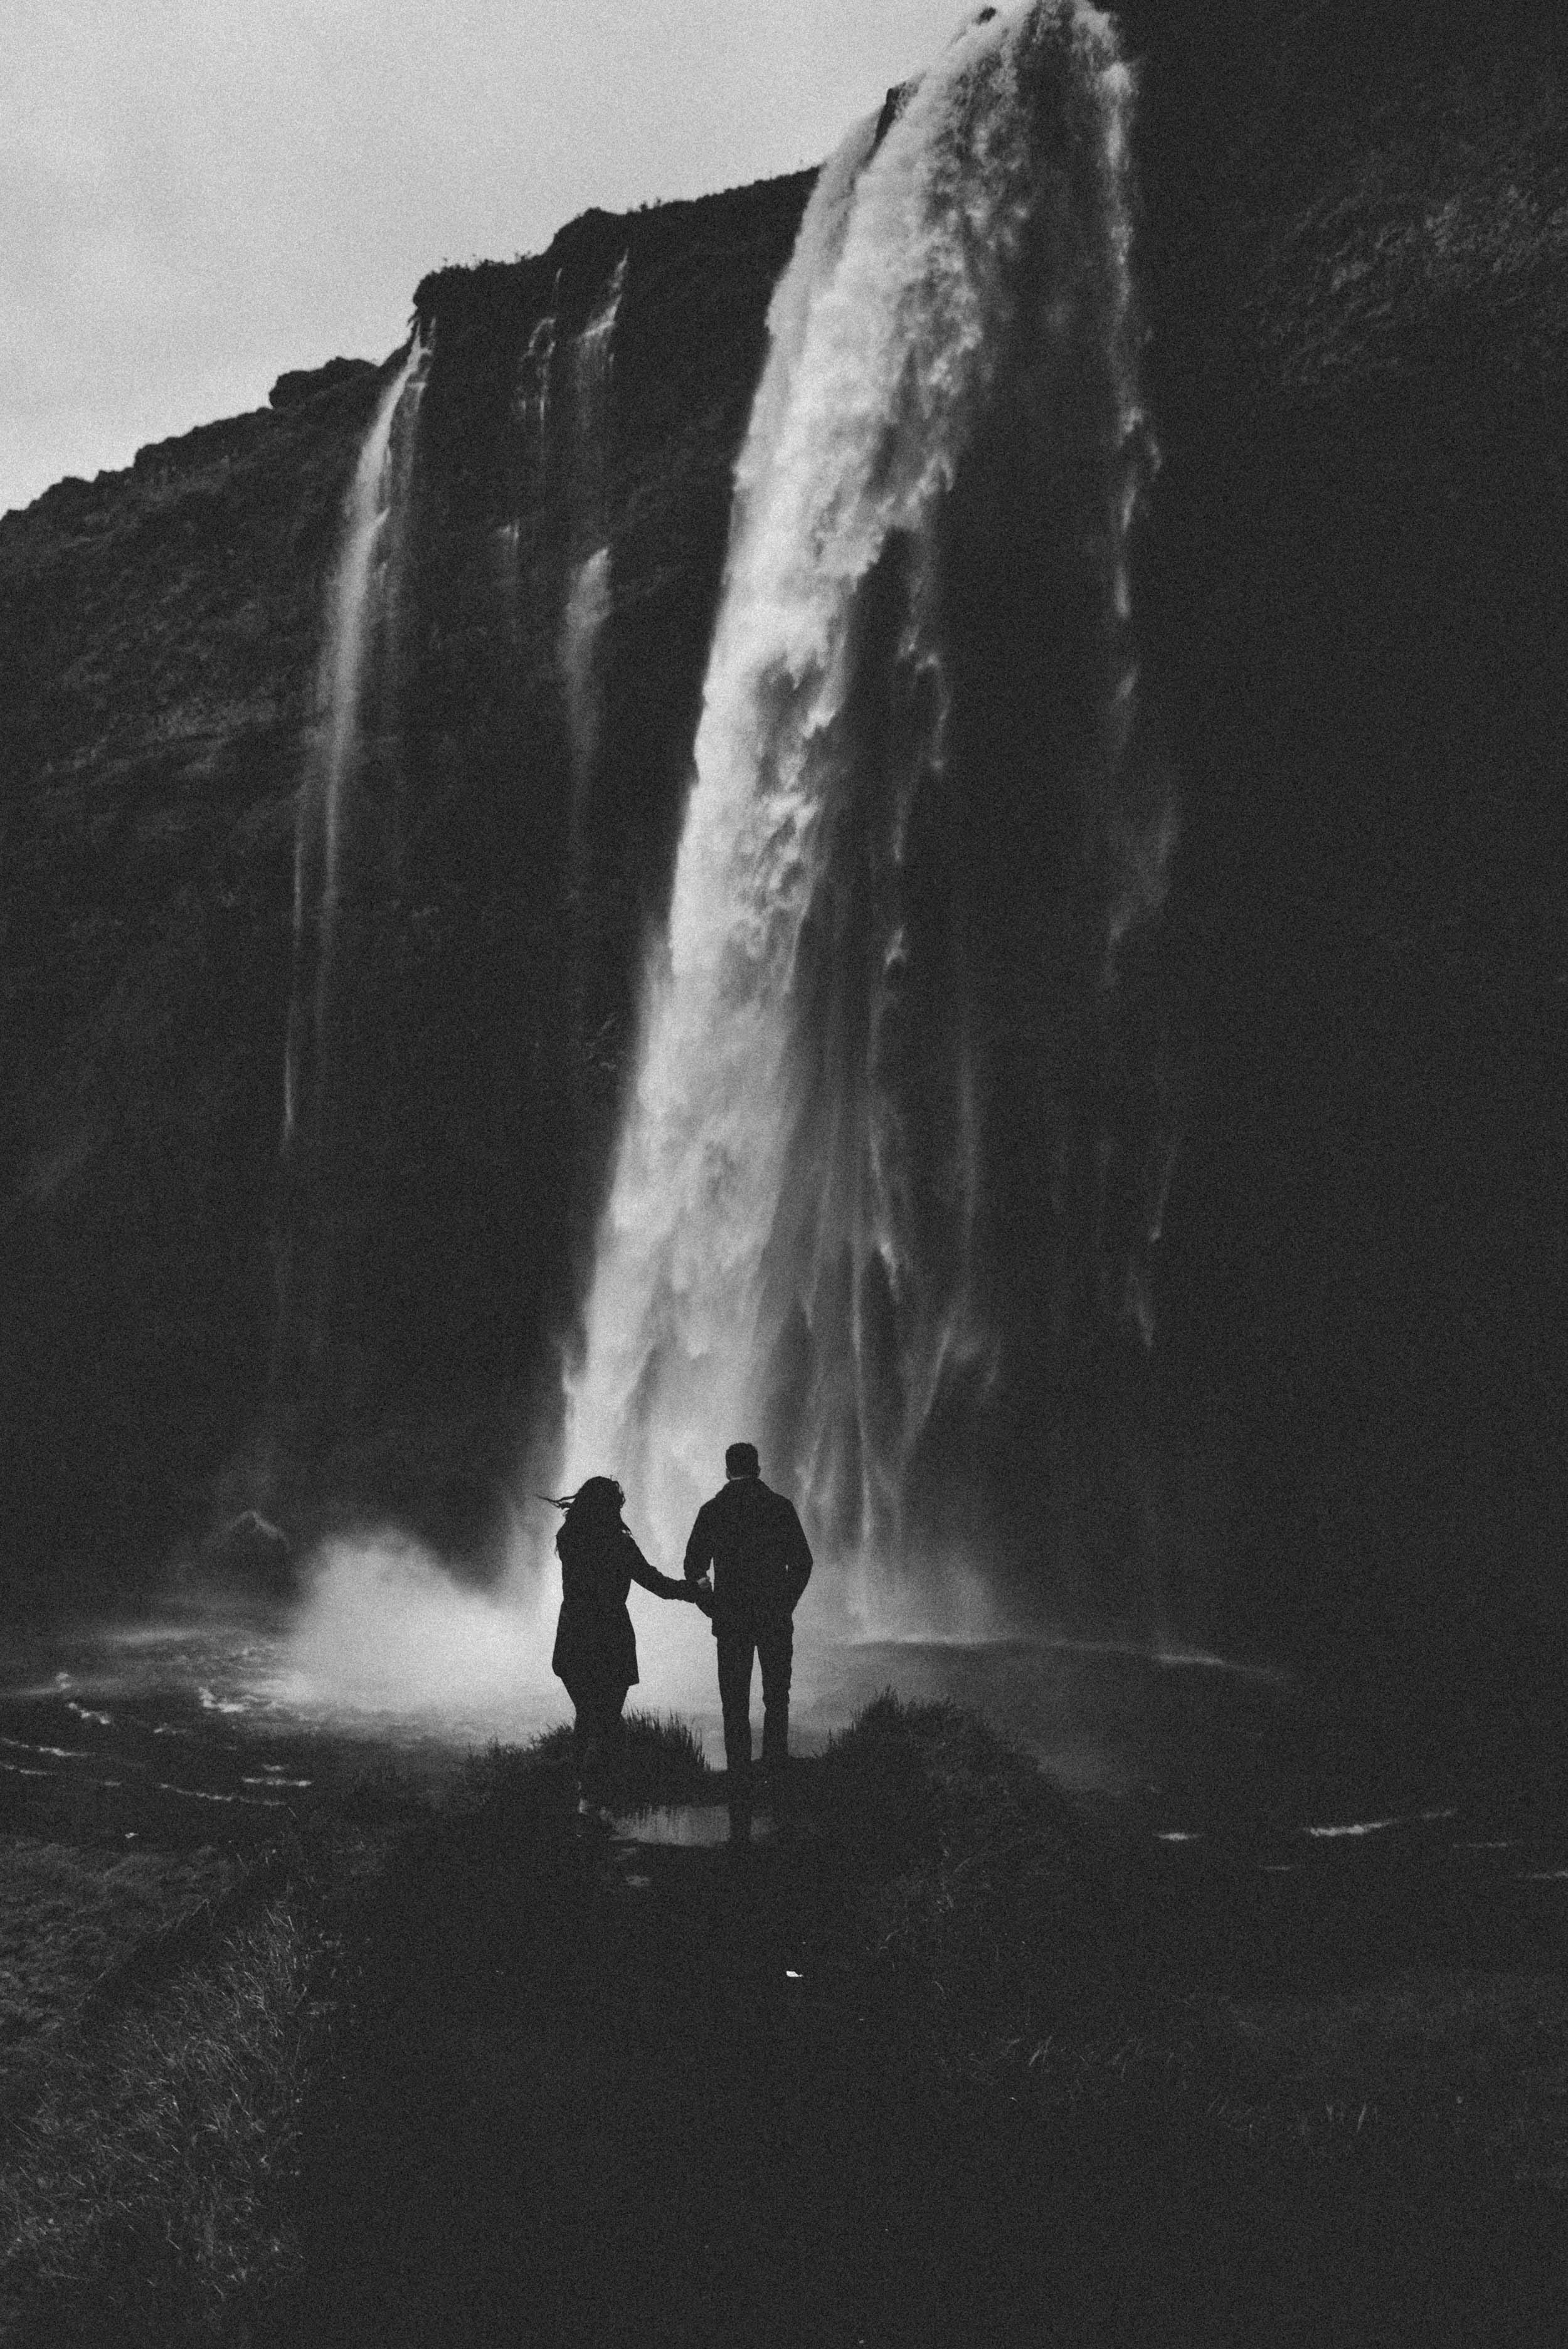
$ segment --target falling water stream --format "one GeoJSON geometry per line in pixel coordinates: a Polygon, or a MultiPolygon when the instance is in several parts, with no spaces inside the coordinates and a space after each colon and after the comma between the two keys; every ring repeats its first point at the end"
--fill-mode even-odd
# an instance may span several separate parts
{"type": "Polygon", "coordinates": [[[600,645],[611,604],[612,556],[607,536],[607,452],[615,326],[625,284],[627,259],[623,254],[601,299],[576,338],[573,355],[573,521],[569,581],[559,636],[559,663],[565,694],[573,780],[573,833],[575,854],[598,744],[603,684],[599,664],[600,645]]]}
{"type": "Polygon", "coordinates": [[[356,838],[356,795],[372,722],[388,731],[396,694],[396,611],[418,417],[430,358],[429,347],[418,334],[382,394],[360,452],[345,506],[341,551],[329,592],[327,624],[317,682],[317,726],[296,820],[293,973],[285,1048],[282,1161],[290,1195],[273,1346],[272,1381],[274,1397],[297,1393],[321,1369],[331,1311],[334,1216],[326,1202],[334,1187],[339,1091],[347,1076],[342,1039],[346,978],[341,967],[340,931],[344,906],[354,893],[369,894],[378,877],[356,838]]]}
{"type": "Polygon", "coordinates": [[[365,689],[388,616],[397,510],[407,486],[412,454],[412,430],[394,435],[406,404],[416,414],[428,364],[429,347],[417,336],[380,399],[358,459],[346,505],[343,545],[331,592],[330,614],[317,686],[322,721],[301,801],[296,833],[294,905],[294,990],[291,1003],[285,1069],[284,1143],[288,1148],[299,1125],[308,1066],[321,1055],[327,1021],[337,914],[342,892],[346,802],[356,764],[365,689]]]}
{"type": "MultiPolygon", "coordinates": [[[[944,1406],[982,1403],[998,1366],[999,1335],[974,1264],[986,1158],[965,978],[968,936],[985,916],[915,843],[985,780],[954,765],[946,564],[952,500],[1018,350],[1042,341],[1061,375],[1079,381],[1077,530],[1092,621],[1100,805],[1114,812],[1135,716],[1129,544],[1153,458],[1139,397],[1126,159],[1132,84],[1108,19],[1084,5],[1037,5],[973,24],[910,93],[888,128],[860,124],[821,173],[769,315],[770,348],[737,473],[731,539],[666,928],[649,958],[638,1052],[584,1311],[583,1355],[568,1377],[564,1483],[609,1469],[626,1485],[633,1519],[671,1557],[736,1435],[756,1437],[773,1478],[796,1492],[818,1545],[880,1566],[909,1546],[911,1468],[944,1406]]],[[[1127,928],[1160,898],[1172,827],[1164,807],[1148,823],[1110,815],[1119,862],[1100,941],[1106,984],[1127,928]]]]}

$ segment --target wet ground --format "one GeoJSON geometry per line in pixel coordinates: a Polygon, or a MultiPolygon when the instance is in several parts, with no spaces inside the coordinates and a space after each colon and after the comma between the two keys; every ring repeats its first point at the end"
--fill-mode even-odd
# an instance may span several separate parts
{"type": "MultiPolygon", "coordinates": [[[[1560,2216],[1560,2129],[1531,2106],[1532,2160],[1480,2190],[1405,2150],[1396,2130],[1354,2169],[1297,2172],[1222,2135],[1191,2162],[1140,2123],[1081,2118],[1059,2139],[1001,2099],[936,2092],[909,2073],[906,2017],[895,2003],[878,2032],[825,1961],[855,1884],[800,1785],[832,1765],[806,1760],[786,1822],[760,1803],[751,1856],[732,1855],[721,1781],[707,1795],[576,1829],[565,1763],[542,1794],[428,1817],[401,1865],[369,1889],[335,2083],[309,2120],[304,2265],[275,2337],[305,2344],[554,2338],[680,2344],[1036,2341],[1047,2308],[1067,2340],[1363,2341],[1545,2341],[1564,2303],[1546,2251],[1560,2216]]],[[[1047,1639],[844,1641],[803,1656],[796,1742],[806,1756],[882,1690],[974,1706],[1029,1749],[1082,1822],[1127,1981],[1222,1994],[1235,2033],[1261,2033],[1286,2068],[1296,1992],[1309,2071],[1336,2030],[1367,2041],[1347,2078],[1427,2064],[1471,2093],[1454,2034],[1513,2000],[1526,2022],[1492,2034],[1514,2071],[1555,2051],[1530,2018],[1555,2014],[1568,1913],[1568,1834],[1547,1789],[1408,1743],[1285,1677],[1211,1659],[1047,1639]]],[[[440,1786],[493,1734],[517,1743],[566,1712],[340,1704],[302,1689],[276,1619],[205,1616],[53,1635],[17,1657],[0,1693],[0,1832],[129,1850],[263,1849],[309,1808],[369,1785],[440,1786]]],[[[717,1716],[696,1718],[715,1759],[717,1716]]]]}
{"type": "Polygon", "coordinates": [[[54,1633],[15,1651],[0,1691],[0,1832],[181,1847],[209,1843],[248,1845],[270,1841],[308,1800],[343,1791],[368,1772],[391,1762],[418,1780],[434,1784],[459,1768],[469,1743],[435,1724],[326,1718],[283,1702],[273,1688],[276,1635],[263,1622],[167,1620],[54,1633]]]}
{"type": "MultiPolygon", "coordinates": [[[[574,1834],[561,1796],[528,1821],[497,1810],[438,1837],[384,1889],[335,2112],[324,2113],[306,2153],[314,2224],[294,2313],[302,2344],[553,2341],[863,2349],[997,2343],[1269,2344],[1540,2344],[1561,2338],[1560,2162],[1473,2174],[1382,2123],[1317,2162],[1205,2124],[1209,2088],[1179,2111],[1128,2095],[1044,2122],[1017,2082],[1014,2095],[921,2068],[913,1993],[855,1968],[841,1933],[869,1857],[842,1847],[825,1790],[830,1764],[805,1762],[780,1829],[743,1858],[724,1848],[722,1805],[690,1803],[574,1834]]],[[[1481,1978],[1404,1975],[1429,2069],[1471,2083],[1434,2028],[1439,1993],[1474,2004],[1481,1978]]],[[[1280,2035],[1282,2013],[1235,2008],[1236,2032],[1280,2035]]],[[[1340,2005],[1329,1999],[1304,2010],[1317,2039],[1340,2005]]],[[[1556,2017],[1539,1982],[1514,1976],[1514,1989],[1556,2017]]],[[[1369,2033],[1382,2059],[1395,2033],[1377,2016],[1369,2033]]],[[[1388,1831],[1323,1842],[1367,1851],[1388,1831]]]]}
{"type": "MultiPolygon", "coordinates": [[[[1287,1676],[1201,1656],[1159,1655],[1106,1642],[1037,1640],[859,1641],[805,1650],[793,1742],[809,1753],[887,1687],[910,1701],[948,1698],[975,1708],[1030,1750],[1071,1801],[1125,1837],[1148,1902],[1185,1971],[1235,1972],[1249,1950],[1307,1976],[1397,1954],[1434,1962],[1558,1964],[1568,1946],[1568,1823],[1544,1787],[1467,1768],[1452,1755],[1413,1755],[1374,1718],[1337,1715],[1287,1676]]],[[[254,1847],[272,1842],[294,1816],[380,1774],[415,1786],[439,1786],[490,1736],[519,1743],[566,1716],[564,1703],[521,1700],[514,1709],[333,1704],[301,1688],[277,1618],[209,1613],[53,1634],[16,1655],[0,1692],[0,1831],[127,1848],[254,1847]]],[[[697,1846],[723,1839],[723,1811],[658,1816],[634,1830],[641,1845],[697,1846]]],[[[717,1708],[694,1723],[718,1759],[717,1708]]]]}

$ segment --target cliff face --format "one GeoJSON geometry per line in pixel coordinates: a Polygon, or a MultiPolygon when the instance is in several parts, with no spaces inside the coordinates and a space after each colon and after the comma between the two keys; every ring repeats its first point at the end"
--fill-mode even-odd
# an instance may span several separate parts
{"type": "Polygon", "coordinates": [[[811,181],[804,175],[691,204],[573,222],[537,260],[439,273],[418,286],[415,306],[434,351],[418,422],[397,652],[397,737],[360,850],[372,882],[354,908],[344,964],[356,1075],[326,1146],[331,1246],[326,1347],[273,1417],[291,1486],[396,1511],[460,1547],[480,1537],[538,1385],[552,1386],[603,1179],[648,925],[667,891],[727,529],[730,477],[763,352],[765,315],[811,181]]]}
{"type": "MultiPolygon", "coordinates": [[[[382,376],[284,378],[275,409],[143,452],[131,474],[61,487],[0,526],[5,1143],[5,1515],[9,1552],[53,1575],[74,1552],[146,1561],[226,1492],[317,1512],[344,1492],[461,1543],[480,1536],[520,1417],[570,1306],[615,1106],[643,932],[667,884],[727,527],[730,471],[762,351],[765,310],[806,197],[804,178],[620,219],[589,213],[535,261],[438,273],[417,291],[435,348],[419,429],[399,766],[377,820],[377,890],[352,916],[365,1058],[337,1188],[333,1359],[310,1413],[268,1408],[284,1197],[277,1150],[291,947],[293,824],[341,502],[382,376]],[[599,471],[567,415],[539,420],[540,352],[579,345],[625,261],[599,471]]],[[[1139,583],[1147,683],[1181,780],[1185,828],[1164,928],[1162,1013],[1184,1088],[1183,1133],[1161,1241],[1150,1508],[1168,1528],[1176,1619],[1305,1651],[1468,1654],[1556,1632],[1568,1176],[1562,1118],[1568,954],[1563,914],[1568,233],[1562,85],[1548,20],[1423,41],[1337,8],[1140,15],[1143,271],[1161,471],[1139,583]]],[[[559,400],[595,398],[582,367],[554,370],[559,400]]]]}
{"type": "Polygon", "coordinates": [[[170,1523],[170,1495],[208,1474],[233,1442],[255,1387],[280,1084],[278,1008],[286,988],[294,796],[341,492],[375,394],[375,369],[359,366],[298,400],[142,451],[130,472],[62,484],[0,525],[0,639],[6,686],[0,722],[4,838],[0,1040],[5,1197],[5,1333],[0,1344],[0,1520],[12,1565],[63,1565],[76,1548],[112,1541],[130,1555],[170,1523]]]}
{"type": "Polygon", "coordinates": [[[363,1065],[336,1158],[335,1321],[325,1386],[307,1421],[268,1395],[288,1216],[279,1153],[293,933],[295,805],[322,712],[317,671],[346,492],[387,368],[353,363],[279,379],[270,409],[141,451],[129,473],[65,484],[0,524],[3,806],[5,1330],[0,1341],[0,1523],[11,1573],[53,1591],[100,1566],[112,1581],[146,1579],[167,1544],[232,1502],[315,1509],[319,1483],[407,1513],[454,1540],[476,1537],[513,1444],[520,1392],[566,1307],[583,1216],[580,1164],[603,1151],[643,922],[666,880],[727,520],[729,474],[761,356],[765,311],[810,182],[807,177],[618,220],[590,213],[534,261],[438,274],[417,295],[437,345],[416,485],[398,805],[379,810],[376,895],[347,909],[363,1065]],[[530,429],[527,346],[543,323],[569,347],[623,255],[630,256],[599,515],[586,516],[569,411],[543,442],[530,429]],[[574,833],[560,651],[565,587],[588,521],[614,541],[614,645],[598,719],[605,793],[590,839],[574,833]]]}
{"type": "Polygon", "coordinates": [[[1372,28],[1358,49],[1344,11],[1319,12],[1313,41],[1256,56],[1233,111],[1170,82],[1153,91],[1149,223],[1162,295],[1154,389],[1167,452],[1150,558],[1150,642],[1188,773],[1188,821],[1171,921],[1194,1044],[1191,1133],[1172,1189],[1163,1368],[1182,1415],[1213,1413],[1204,1456],[1232,1461],[1241,1616],[1351,1668],[1431,1680],[1455,1719],[1455,1693],[1549,1682],[1564,1634],[1560,1567],[1568,1518],[1553,1426],[1561,1419],[1568,1159],[1556,1103],[1568,1073],[1568,940],[1560,886],[1568,839],[1562,760],[1568,663],[1567,484],[1559,422],[1568,351],[1568,180],[1563,171],[1562,57],[1525,19],[1372,28]],[[1195,151],[1173,129],[1209,105],[1210,140],[1195,151]]]}

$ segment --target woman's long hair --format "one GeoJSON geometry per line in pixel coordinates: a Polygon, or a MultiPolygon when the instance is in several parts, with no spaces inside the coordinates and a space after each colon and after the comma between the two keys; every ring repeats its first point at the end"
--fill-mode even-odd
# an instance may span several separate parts
{"type": "Polygon", "coordinates": [[[595,1475],[588,1478],[572,1494],[563,1496],[540,1495],[564,1512],[563,1523],[556,1534],[557,1553],[562,1555],[562,1541],[573,1536],[594,1533],[619,1524],[625,1495],[618,1482],[606,1475],[595,1475]]]}

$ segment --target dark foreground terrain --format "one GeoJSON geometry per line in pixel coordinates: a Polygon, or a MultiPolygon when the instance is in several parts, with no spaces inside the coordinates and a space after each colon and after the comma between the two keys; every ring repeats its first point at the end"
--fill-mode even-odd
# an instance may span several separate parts
{"type": "MultiPolygon", "coordinates": [[[[1222,1869],[1181,1888],[1171,1857],[1063,1798],[971,1713],[886,1698],[793,1778],[789,1805],[744,1855],[699,1838],[721,1822],[723,1789],[678,1726],[636,1726],[620,1832],[578,1830],[563,1736],[492,1754],[438,1795],[384,1775],[315,1806],[119,1957],[74,2012],[31,2037],[5,2103],[4,2337],[15,2343],[669,2344],[1554,2342],[1568,2334],[1568,2000],[1551,1930],[1425,1907],[1397,1877],[1327,1923],[1243,1899],[1222,1869]]],[[[34,1851],[57,1932],[70,1904],[34,1851]]]]}

